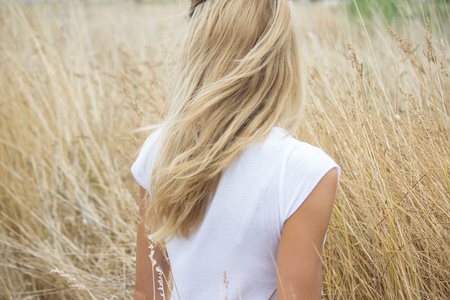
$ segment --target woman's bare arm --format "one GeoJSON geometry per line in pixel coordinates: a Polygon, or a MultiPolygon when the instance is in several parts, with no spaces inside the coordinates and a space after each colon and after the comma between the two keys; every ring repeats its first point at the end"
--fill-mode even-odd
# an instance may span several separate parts
{"type": "Polygon", "coordinates": [[[330,219],[332,211],[334,198],[337,186],[338,174],[337,170],[334,168],[325,175],[297,211],[285,222],[278,251],[277,266],[279,276],[277,285],[278,293],[278,299],[283,300],[288,300],[293,299],[300,300],[305,299],[312,300],[321,298],[321,268],[322,264],[321,259],[323,242],[330,219]]]}
{"type": "MultiPolygon", "coordinates": [[[[170,267],[163,253],[159,247],[155,246],[153,247],[154,253],[153,257],[158,264],[153,267],[149,257],[150,253],[149,245],[149,241],[142,223],[139,223],[137,233],[136,264],[135,296],[135,299],[140,300],[150,300],[163,299],[160,295],[158,279],[158,274],[155,269],[157,266],[161,267],[165,277],[169,278],[170,267]]],[[[142,221],[144,220],[145,206],[145,202],[144,200],[147,193],[145,189],[139,186],[139,215],[142,221]]],[[[163,279],[166,298],[168,294],[167,281],[163,279]]]]}

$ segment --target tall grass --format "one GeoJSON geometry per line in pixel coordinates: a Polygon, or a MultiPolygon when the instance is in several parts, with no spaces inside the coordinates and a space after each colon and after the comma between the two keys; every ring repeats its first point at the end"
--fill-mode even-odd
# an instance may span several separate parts
{"type": "MultiPolygon", "coordinates": [[[[131,298],[133,293],[137,204],[136,197],[137,187],[129,172],[133,157],[146,133],[135,130],[161,119],[165,105],[166,86],[163,80],[167,71],[163,66],[167,45],[172,46],[172,38],[184,21],[177,6],[141,5],[133,3],[98,4],[69,2],[57,4],[20,5],[0,4],[0,198],[0,298],[111,299],[131,298]]],[[[432,3],[403,3],[402,9],[411,13],[389,24],[374,12],[369,23],[362,15],[354,21],[345,11],[319,5],[297,7],[303,23],[302,31],[309,88],[309,105],[298,133],[299,138],[323,148],[341,165],[343,170],[324,253],[323,292],[325,299],[446,299],[450,294],[450,170],[450,64],[448,7],[438,11],[432,3]]]]}

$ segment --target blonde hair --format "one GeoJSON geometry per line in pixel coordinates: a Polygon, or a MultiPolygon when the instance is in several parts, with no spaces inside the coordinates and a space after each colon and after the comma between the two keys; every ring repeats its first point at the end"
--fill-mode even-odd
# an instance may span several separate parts
{"type": "Polygon", "coordinates": [[[293,19],[294,12],[287,0],[191,0],[190,16],[176,73],[178,77],[168,114],[162,125],[160,136],[161,147],[150,180],[150,198],[147,202],[145,220],[154,240],[164,243],[176,236],[188,237],[190,232],[198,227],[214,194],[223,171],[248,145],[262,141],[274,126],[280,125],[288,129],[298,120],[302,105],[304,87],[300,70],[300,57],[293,19]]]}

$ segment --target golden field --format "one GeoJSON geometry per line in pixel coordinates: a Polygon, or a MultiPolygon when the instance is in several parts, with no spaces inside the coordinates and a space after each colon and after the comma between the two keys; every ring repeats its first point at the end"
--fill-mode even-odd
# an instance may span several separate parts
{"type": "MultiPolygon", "coordinates": [[[[0,254],[0,299],[129,299],[133,296],[135,241],[137,218],[137,186],[130,173],[131,163],[148,131],[141,129],[162,120],[169,88],[170,60],[165,60],[186,20],[184,6],[177,4],[101,3],[65,2],[49,4],[0,4],[0,254]]],[[[336,6],[298,5],[308,89],[308,104],[297,138],[321,147],[336,160],[343,169],[324,252],[323,299],[448,299],[450,291],[450,30],[448,4],[400,2],[402,15],[387,21],[380,12],[369,18],[336,6]]]]}

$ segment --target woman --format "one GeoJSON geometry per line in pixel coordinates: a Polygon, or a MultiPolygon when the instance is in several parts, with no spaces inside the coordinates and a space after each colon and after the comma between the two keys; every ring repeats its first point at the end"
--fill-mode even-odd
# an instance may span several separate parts
{"type": "MultiPolygon", "coordinates": [[[[295,128],[304,99],[299,53],[291,4],[286,0],[191,0],[190,17],[178,65],[176,85],[169,112],[162,125],[145,142],[136,161],[132,167],[132,172],[140,186],[140,214],[144,222],[138,227],[135,299],[161,299],[158,278],[173,276],[173,299],[319,299],[321,292],[321,255],[324,238],[331,214],[340,169],[331,158],[319,149],[295,139],[282,128],[295,128]],[[162,247],[148,247],[147,234],[162,247]],[[166,252],[171,264],[165,259],[166,252]],[[153,265],[149,255],[157,265],[153,265]]],[[[167,285],[164,279],[163,285],[167,294],[167,285]]]]}

